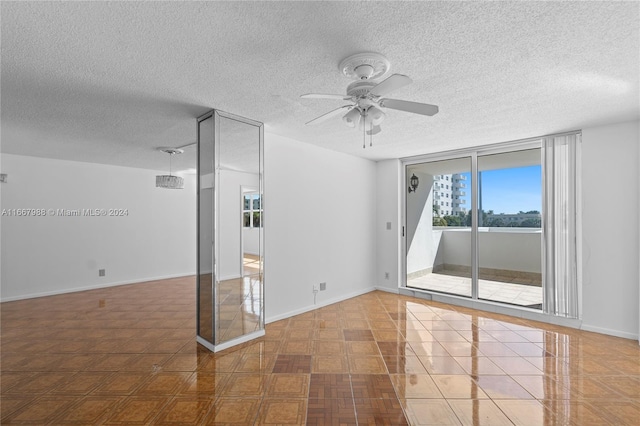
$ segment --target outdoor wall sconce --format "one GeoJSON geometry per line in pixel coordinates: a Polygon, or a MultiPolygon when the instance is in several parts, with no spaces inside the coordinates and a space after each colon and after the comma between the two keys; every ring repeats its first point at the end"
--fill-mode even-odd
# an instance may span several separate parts
{"type": "Polygon", "coordinates": [[[418,186],[419,182],[419,180],[417,176],[414,175],[416,174],[412,174],[412,176],[410,179],[410,186],[408,189],[409,193],[414,192],[415,192],[418,186]]]}

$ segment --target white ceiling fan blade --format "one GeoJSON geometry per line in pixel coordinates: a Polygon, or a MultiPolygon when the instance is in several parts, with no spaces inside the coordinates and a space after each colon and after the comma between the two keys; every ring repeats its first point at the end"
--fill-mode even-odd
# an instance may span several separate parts
{"type": "Polygon", "coordinates": [[[346,95],[328,94],[324,94],[311,93],[307,94],[304,94],[300,96],[301,98],[312,99],[328,99],[347,100],[351,99],[351,97],[346,95]]]}
{"type": "Polygon", "coordinates": [[[347,105],[340,107],[326,113],[304,124],[309,125],[313,125],[321,123],[329,119],[344,113],[346,108],[350,108],[349,109],[354,107],[354,105],[347,105]]]}
{"type": "Polygon", "coordinates": [[[389,77],[377,85],[372,88],[369,93],[375,96],[382,96],[393,91],[412,83],[412,79],[405,75],[399,74],[394,74],[389,77]]]}
{"type": "Polygon", "coordinates": [[[423,115],[432,116],[436,114],[439,110],[438,106],[434,105],[408,101],[392,99],[385,99],[387,98],[379,100],[379,105],[385,108],[389,108],[423,115]]]}

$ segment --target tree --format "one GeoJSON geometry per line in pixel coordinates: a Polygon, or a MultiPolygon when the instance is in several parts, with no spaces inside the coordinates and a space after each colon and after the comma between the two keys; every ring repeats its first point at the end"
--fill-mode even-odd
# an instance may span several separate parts
{"type": "Polygon", "coordinates": [[[540,214],[540,212],[536,210],[530,210],[532,211],[527,211],[526,214],[540,214]]]}
{"type": "Polygon", "coordinates": [[[520,227],[539,228],[541,227],[541,220],[538,218],[531,218],[523,221],[519,224],[520,227]]]}
{"type": "Polygon", "coordinates": [[[462,218],[463,227],[464,226],[471,227],[472,218],[471,211],[467,211],[465,215],[462,218]]]}
{"type": "Polygon", "coordinates": [[[447,222],[444,218],[438,217],[434,217],[432,222],[433,226],[448,226],[447,223],[447,222]]]}
{"type": "Polygon", "coordinates": [[[449,216],[444,216],[444,220],[447,222],[447,226],[463,226],[462,219],[461,217],[457,216],[451,216],[447,215],[449,216]]]}
{"type": "Polygon", "coordinates": [[[489,227],[504,227],[506,226],[504,220],[500,218],[493,218],[491,219],[490,219],[488,224],[486,225],[489,227]]]}

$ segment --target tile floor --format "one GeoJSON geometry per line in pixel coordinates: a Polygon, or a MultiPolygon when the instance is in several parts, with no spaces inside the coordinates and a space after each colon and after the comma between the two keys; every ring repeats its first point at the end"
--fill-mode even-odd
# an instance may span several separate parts
{"type": "Polygon", "coordinates": [[[58,425],[215,424],[402,425],[459,424],[532,425],[637,425],[640,414],[640,349],[637,342],[379,292],[374,292],[268,325],[265,338],[213,356],[195,343],[195,284],[189,277],[6,303],[1,304],[0,404],[2,424],[58,425]]]}

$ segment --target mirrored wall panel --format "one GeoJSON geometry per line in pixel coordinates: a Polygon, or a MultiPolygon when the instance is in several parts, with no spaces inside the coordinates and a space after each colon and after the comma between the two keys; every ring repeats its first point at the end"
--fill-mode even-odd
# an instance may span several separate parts
{"type": "Polygon", "coordinates": [[[263,268],[264,246],[263,169],[263,128],[262,123],[215,110],[199,119],[199,208],[198,231],[199,239],[198,294],[199,322],[198,341],[215,352],[264,334],[264,279],[263,268]]]}

